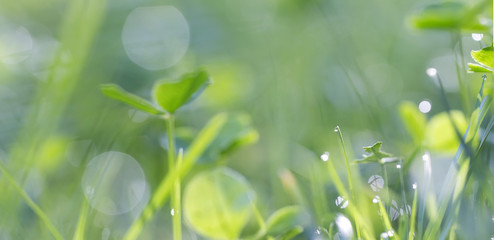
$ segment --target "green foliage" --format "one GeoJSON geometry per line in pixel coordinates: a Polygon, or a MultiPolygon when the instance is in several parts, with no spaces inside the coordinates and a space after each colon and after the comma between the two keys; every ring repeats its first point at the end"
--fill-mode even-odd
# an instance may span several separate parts
{"type": "Polygon", "coordinates": [[[494,47],[490,46],[492,47],[487,47],[477,51],[473,51],[472,50],[471,55],[474,60],[480,64],[481,65],[469,65],[472,71],[477,72],[493,72],[494,70],[494,47]]]}
{"type": "Polygon", "coordinates": [[[219,160],[220,156],[236,149],[243,146],[255,143],[258,139],[258,133],[251,125],[251,120],[249,116],[244,114],[231,114],[227,121],[220,131],[219,135],[209,147],[207,151],[203,154],[202,158],[202,162],[210,163],[219,160]]]}
{"type": "Polygon", "coordinates": [[[240,174],[228,168],[221,167],[209,171],[203,172],[197,175],[190,181],[185,190],[184,199],[184,215],[187,221],[193,228],[197,232],[207,237],[217,239],[237,239],[252,214],[253,197],[253,192],[247,180],[240,174]]]}
{"type": "Polygon", "coordinates": [[[460,30],[470,32],[480,32],[487,31],[488,27],[484,25],[475,17],[477,13],[484,9],[477,7],[471,7],[460,2],[455,2],[445,1],[447,2],[431,4],[425,7],[413,15],[412,20],[414,27],[421,29],[430,29],[453,30],[460,30]]]}
{"type": "Polygon", "coordinates": [[[140,110],[147,112],[151,114],[163,114],[163,112],[155,107],[153,104],[141,98],[126,91],[117,85],[113,84],[105,84],[101,86],[102,92],[107,96],[113,99],[115,99],[128,104],[140,110]]]}
{"type": "Polygon", "coordinates": [[[382,143],[383,142],[376,142],[373,146],[363,147],[364,151],[369,154],[368,155],[364,155],[364,159],[358,160],[354,162],[356,163],[386,163],[390,161],[395,161],[395,159],[388,159],[393,156],[392,155],[388,153],[381,151],[382,143]]]}
{"type": "Polygon", "coordinates": [[[415,144],[421,145],[424,139],[426,125],[427,121],[426,117],[423,113],[419,111],[416,105],[408,101],[404,101],[406,102],[401,103],[399,107],[399,111],[401,119],[406,129],[413,139],[415,144]]]}
{"type": "Polygon", "coordinates": [[[211,84],[211,80],[207,72],[203,70],[199,70],[192,73],[183,74],[177,82],[170,82],[166,80],[160,80],[153,88],[153,96],[158,105],[159,105],[168,112],[173,114],[175,111],[185,104],[195,99],[202,91],[207,85],[211,84]]]}
{"type": "Polygon", "coordinates": [[[451,120],[452,119],[454,123],[460,132],[463,133],[466,131],[468,124],[464,115],[461,111],[453,110],[451,113],[451,119],[446,111],[433,116],[427,125],[426,130],[425,141],[425,145],[431,150],[446,153],[454,153],[458,149],[460,142],[457,136],[453,125],[451,120]]]}
{"type": "Polygon", "coordinates": [[[302,213],[302,209],[298,206],[289,206],[280,209],[273,213],[268,219],[266,225],[267,231],[267,235],[273,236],[277,236],[291,230],[290,229],[294,226],[296,226],[302,213]]]}

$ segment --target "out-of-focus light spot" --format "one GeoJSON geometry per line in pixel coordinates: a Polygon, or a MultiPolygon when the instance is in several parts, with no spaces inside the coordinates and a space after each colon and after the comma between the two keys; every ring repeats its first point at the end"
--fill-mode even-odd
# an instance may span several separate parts
{"type": "Polygon", "coordinates": [[[146,187],[146,184],[143,170],[137,161],[129,155],[120,152],[110,151],[101,154],[95,157],[87,164],[86,169],[83,175],[81,184],[85,196],[92,207],[101,212],[108,215],[115,215],[127,212],[136,206],[140,202],[144,195],[146,187]]]}
{"type": "Polygon", "coordinates": [[[422,158],[424,162],[424,171],[427,177],[430,177],[432,173],[431,161],[431,157],[429,152],[425,152],[422,158]]]}
{"type": "Polygon", "coordinates": [[[384,186],[384,179],[379,175],[373,175],[368,179],[368,183],[370,186],[372,190],[376,192],[381,190],[384,186]]]}
{"type": "Polygon", "coordinates": [[[433,78],[437,76],[437,69],[435,68],[429,68],[426,70],[426,74],[430,77],[433,78]]]}
{"type": "Polygon", "coordinates": [[[320,156],[321,160],[325,162],[329,160],[329,156],[330,156],[329,152],[326,152],[324,153],[320,156]]]}
{"type": "Polygon", "coordinates": [[[0,61],[6,64],[15,64],[23,61],[27,59],[31,54],[33,47],[33,40],[28,30],[20,25],[11,24],[7,22],[0,22],[0,61]]]}
{"type": "Polygon", "coordinates": [[[394,231],[393,230],[389,230],[387,233],[389,237],[393,237],[394,235],[394,231]]]}
{"type": "Polygon", "coordinates": [[[347,207],[349,203],[348,200],[345,200],[344,197],[340,196],[338,196],[335,201],[336,206],[341,207],[339,208],[343,208],[342,209],[347,207]]]}
{"type": "Polygon", "coordinates": [[[338,214],[335,221],[339,231],[345,239],[351,239],[353,235],[353,230],[352,225],[349,219],[342,215],[343,214],[338,214]]]}
{"type": "Polygon", "coordinates": [[[419,103],[419,109],[422,113],[426,113],[430,112],[431,108],[431,103],[429,101],[425,100],[424,100],[419,103]]]}
{"type": "Polygon", "coordinates": [[[125,22],[122,33],[122,40],[124,48],[130,60],[142,67],[149,70],[158,70],[170,67],[174,65],[180,61],[187,51],[190,39],[189,28],[187,21],[179,10],[172,6],[155,6],[153,7],[140,7],[133,10],[128,16],[125,22]]]}
{"type": "Polygon", "coordinates": [[[397,164],[396,167],[397,169],[401,169],[403,167],[399,164],[397,164]]]}
{"type": "Polygon", "coordinates": [[[376,204],[379,203],[380,199],[380,197],[376,195],[373,199],[372,202],[376,204]]]}
{"type": "Polygon", "coordinates": [[[412,183],[412,188],[415,189],[417,189],[417,184],[415,182],[413,185],[412,183]]]}
{"type": "Polygon", "coordinates": [[[172,217],[173,216],[175,215],[174,209],[171,209],[170,213],[172,217]]]}
{"type": "Polygon", "coordinates": [[[481,41],[483,38],[483,34],[481,33],[472,33],[472,36],[473,40],[477,41],[481,41]]]}

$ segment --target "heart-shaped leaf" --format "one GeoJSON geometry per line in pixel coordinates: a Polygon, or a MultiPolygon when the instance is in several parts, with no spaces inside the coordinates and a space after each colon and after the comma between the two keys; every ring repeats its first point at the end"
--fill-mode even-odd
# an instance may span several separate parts
{"type": "Polygon", "coordinates": [[[184,216],[187,221],[195,231],[209,238],[218,239],[237,239],[253,212],[252,203],[254,197],[254,193],[246,179],[238,173],[230,169],[223,167],[200,173],[193,178],[188,184],[185,190],[184,199],[184,216]]]}
{"type": "Polygon", "coordinates": [[[202,91],[207,85],[211,84],[211,80],[207,72],[203,70],[199,70],[196,72],[184,74],[179,81],[175,82],[170,82],[163,80],[159,81],[153,88],[153,95],[156,102],[164,109],[170,113],[174,113],[177,109],[199,96],[202,91]]]}
{"type": "Polygon", "coordinates": [[[155,107],[153,104],[141,98],[126,91],[117,85],[113,84],[105,84],[101,85],[101,89],[104,94],[109,97],[120,101],[128,104],[140,110],[147,112],[151,114],[163,114],[164,112],[155,107]]]}
{"type": "Polygon", "coordinates": [[[476,61],[481,64],[483,68],[488,67],[492,71],[493,68],[494,70],[494,47],[490,46],[492,47],[487,47],[477,51],[472,51],[471,54],[472,58],[476,61]]]}
{"type": "Polygon", "coordinates": [[[280,209],[271,215],[267,221],[266,227],[267,231],[267,235],[276,236],[285,232],[292,228],[297,224],[302,213],[302,209],[297,206],[289,206],[280,209]]]}

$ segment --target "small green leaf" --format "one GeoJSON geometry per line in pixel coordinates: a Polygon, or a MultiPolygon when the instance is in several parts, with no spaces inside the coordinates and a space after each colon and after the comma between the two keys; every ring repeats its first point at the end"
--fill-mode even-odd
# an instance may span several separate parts
{"type": "Polygon", "coordinates": [[[354,162],[356,163],[385,163],[397,160],[396,158],[391,158],[392,156],[391,154],[384,152],[381,151],[382,142],[376,142],[373,146],[363,147],[366,153],[369,153],[369,155],[364,155],[364,159],[358,160],[354,162]]]}
{"type": "Polygon", "coordinates": [[[149,102],[141,98],[126,91],[117,85],[113,84],[105,84],[101,85],[102,93],[109,97],[120,101],[128,104],[140,110],[147,112],[151,114],[163,114],[164,112],[158,109],[149,102]]]}
{"type": "Polygon", "coordinates": [[[301,208],[297,206],[290,206],[279,209],[271,215],[267,221],[267,235],[276,236],[286,232],[287,231],[297,224],[299,219],[302,212],[301,208]]]}
{"type": "Polygon", "coordinates": [[[488,67],[473,63],[468,63],[468,67],[469,67],[468,71],[470,72],[485,73],[487,72],[492,73],[493,71],[492,69],[488,68],[488,67]]]}
{"type": "Polygon", "coordinates": [[[420,112],[416,104],[408,101],[404,101],[406,102],[401,103],[399,107],[399,111],[401,119],[406,129],[414,141],[416,145],[421,145],[424,138],[426,125],[427,124],[426,117],[422,112],[420,112]]]}
{"type": "Polygon", "coordinates": [[[477,51],[472,51],[471,54],[472,58],[476,61],[481,64],[483,68],[487,67],[490,68],[491,73],[493,68],[494,70],[494,47],[490,46],[492,47],[487,47],[477,51]]]}
{"type": "MultiPolygon", "coordinates": [[[[460,141],[456,134],[453,126],[447,112],[442,112],[432,117],[426,127],[425,144],[429,149],[440,152],[448,153],[452,153],[456,152],[457,148],[459,147],[460,141]]],[[[468,124],[464,115],[461,111],[453,110],[451,112],[451,116],[460,133],[464,133],[466,131],[468,124]]]]}
{"type": "Polygon", "coordinates": [[[237,239],[253,212],[252,203],[254,197],[254,193],[246,179],[238,173],[225,167],[221,167],[197,175],[190,181],[185,190],[184,199],[184,216],[187,221],[195,231],[208,238],[221,239],[237,239]]]}
{"type": "Polygon", "coordinates": [[[156,102],[164,109],[170,113],[173,113],[179,108],[185,104],[195,99],[202,91],[205,87],[211,83],[211,80],[207,72],[203,70],[199,70],[199,71],[191,73],[185,74],[181,77],[179,81],[175,82],[167,82],[162,80],[155,84],[153,88],[153,95],[156,102]]]}

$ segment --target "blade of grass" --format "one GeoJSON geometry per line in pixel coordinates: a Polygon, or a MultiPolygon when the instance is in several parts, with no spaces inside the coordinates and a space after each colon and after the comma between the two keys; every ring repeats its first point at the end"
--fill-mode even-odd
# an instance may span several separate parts
{"type": "MultiPolygon", "coordinates": [[[[413,240],[415,236],[416,215],[417,213],[417,200],[418,192],[416,188],[416,186],[414,192],[414,197],[412,205],[410,217],[411,220],[410,224],[409,240],[413,240]]],[[[421,222],[420,224],[422,224],[421,222]]]]}
{"type": "Polygon", "coordinates": [[[191,169],[201,155],[211,143],[216,138],[227,119],[226,114],[219,114],[212,119],[203,130],[199,133],[197,137],[191,145],[184,157],[183,162],[175,171],[171,171],[161,182],[152,197],[151,200],[141,214],[138,219],[135,220],[129,228],[123,239],[128,240],[132,240],[137,239],[143,228],[145,223],[153,218],[154,214],[164,205],[174,188],[175,182],[178,179],[182,179],[191,169]]]}
{"type": "MultiPolygon", "coordinates": [[[[348,199],[352,199],[354,205],[356,203],[355,199],[356,201],[354,190],[352,177],[349,160],[347,154],[342,133],[342,132],[339,126],[336,126],[335,131],[338,134],[342,149],[345,161],[345,164],[347,172],[348,183],[350,190],[350,198],[346,198],[348,199]]],[[[360,227],[358,218],[354,218],[355,223],[356,227],[357,237],[359,239],[361,238],[360,227]]]]}
{"type": "Polygon", "coordinates": [[[387,232],[392,231],[393,233],[393,235],[389,237],[391,238],[399,240],[400,238],[396,231],[393,228],[389,219],[389,217],[383,204],[381,200],[378,201],[379,207],[379,211],[384,222],[385,227],[387,232]]]}
{"type": "MultiPolygon", "coordinates": [[[[172,217],[173,233],[173,240],[181,240],[181,219],[179,211],[180,211],[181,195],[180,197],[181,192],[180,179],[176,179],[176,181],[174,184],[174,190],[172,194],[171,205],[174,212],[174,216],[172,217]]],[[[174,114],[168,114],[164,116],[166,123],[166,127],[168,142],[168,165],[169,173],[175,170],[175,141],[174,132],[175,128],[174,119],[174,114]]]]}
{"type": "Polygon", "coordinates": [[[83,198],[83,202],[79,215],[77,226],[75,231],[74,234],[73,240],[84,240],[85,238],[85,230],[87,219],[88,211],[89,213],[88,204],[86,198],[83,198]]]}
{"type": "Polygon", "coordinates": [[[46,226],[48,231],[52,234],[54,238],[58,240],[62,240],[64,239],[58,230],[57,230],[48,217],[40,207],[36,204],[16,181],[14,178],[8,171],[1,160],[0,161],[0,170],[4,176],[10,184],[25,201],[28,205],[36,214],[46,226]]]}

